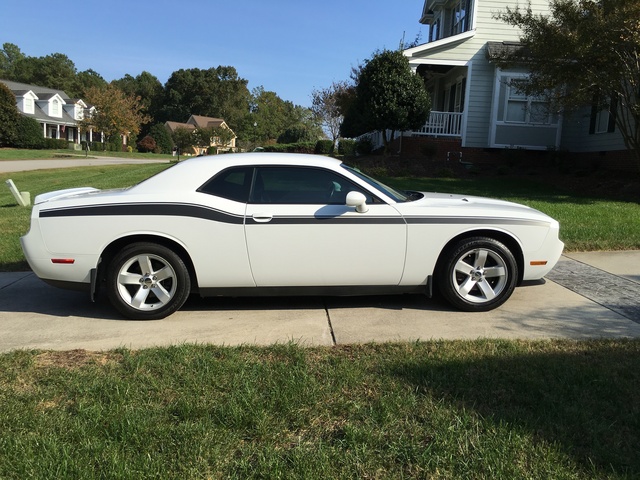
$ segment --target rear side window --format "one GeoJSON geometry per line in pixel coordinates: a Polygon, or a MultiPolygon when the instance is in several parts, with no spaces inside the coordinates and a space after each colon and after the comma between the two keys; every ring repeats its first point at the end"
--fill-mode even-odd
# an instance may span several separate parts
{"type": "Polygon", "coordinates": [[[253,167],[235,167],[223,171],[212,178],[196,191],[216,196],[243,203],[248,201],[253,173],[253,167]]]}

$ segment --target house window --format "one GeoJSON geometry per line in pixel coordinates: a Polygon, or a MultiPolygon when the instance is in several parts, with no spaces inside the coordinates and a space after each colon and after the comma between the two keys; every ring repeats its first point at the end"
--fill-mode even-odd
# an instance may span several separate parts
{"type": "Polygon", "coordinates": [[[441,29],[441,17],[439,16],[431,23],[430,28],[430,41],[435,41],[439,39],[439,37],[441,29]]]}
{"type": "Polygon", "coordinates": [[[468,9],[469,5],[468,0],[461,0],[452,8],[451,13],[451,35],[454,35],[468,31],[468,9]]]}
{"type": "Polygon", "coordinates": [[[58,117],[60,116],[60,104],[57,100],[53,100],[52,103],[52,114],[50,115],[58,117]]]}
{"type": "Polygon", "coordinates": [[[550,112],[547,102],[538,97],[532,97],[528,96],[523,92],[521,87],[523,80],[513,79],[507,79],[501,85],[501,106],[498,118],[506,123],[545,124],[558,124],[558,117],[550,112]]]}
{"type": "Polygon", "coordinates": [[[591,113],[589,134],[596,134],[611,133],[615,131],[615,120],[617,109],[617,100],[615,96],[609,98],[606,104],[603,107],[598,100],[598,97],[594,97],[594,100],[591,113]]]}
{"type": "Polygon", "coordinates": [[[34,113],[34,100],[31,98],[25,98],[25,113],[34,113]]]}

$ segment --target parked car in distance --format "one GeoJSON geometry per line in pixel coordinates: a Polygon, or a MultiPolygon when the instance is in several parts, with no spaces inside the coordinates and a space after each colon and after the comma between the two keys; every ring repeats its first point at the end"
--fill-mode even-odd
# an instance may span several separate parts
{"type": "Polygon", "coordinates": [[[112,305],[129,319],[160,319],[179,309],[191,293],[208,296],[311,295],[346,295],[419,292],[430,296],[435,286],[453,307],[466,311],[486,311],[502,305],[522,281],[540,279],[552,269],[562,253],[558,222],[537,210],[515,203],[470,196],[395,190],[336,159],[313,155],[245,153],[187,159],[130,188],[104,191],[87,187],[45,193],[35,198],[29,231],[20,241],[33,272],[46,282],[59,287],[87,290],[93,299],[99,289],[105,290],[112,305]]]}

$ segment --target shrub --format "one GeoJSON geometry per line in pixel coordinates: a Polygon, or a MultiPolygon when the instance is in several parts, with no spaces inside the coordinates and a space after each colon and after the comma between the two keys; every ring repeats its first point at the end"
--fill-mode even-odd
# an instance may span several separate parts
{"type": "Polygon", "coordinates": [[[314,141],[317,137],[314,138],[314,135],[306,125],[299,124],[289,128],[278,137],[277,142],[279,144],[288,144],[305,143],[314,141]]]}
{"type": "Polygon", "coordinates": [[[315,153],[318,154],[324,155],[328,155],[332,153],[334,148],[334,145],[332,140],[319,140],[316,142],[315,149],[315,153]]]}
{"type": "Polygon", "coordinates": [[[354,156],[356,153],[356,141],[351,139],[340,139],[338,146],[338,154],[346,156],[354,156]]]}
{"type": "Polygon", "coordinates": [[[362,138],[356,142],[356,151],[357,153],[362,155],[366,155],[370,154],[373,150],[373,145],[372,141],[368,138],[362,138]]]}
{"type": "Polygon", "coordinates": [[[141,139],[137,144],[138,151],[145,153],[148,152],[153,152],[156,150],[157,146],[156,142],[152,136],[147,135],[141,139]]]}
{"type": "Polygon", "coordinates": [[[37,120],[21,115],[16,125],[16,139],[13,145],[17,148],[32,149],[43,149],[45,146],[45,140],[43,136],[42,128],[37,120]]]}
{"type": "Polygon", "coordinates": [[[68,141],[64,139],[45,138],[43,141],[43,148],[46,149],[56,150],[59,149],[68,149],[68,141]]]}
{"type": "Polygon", "coordinates": [[[150,128],[149,135],[155,140],[156,144],[157,153],[170,154],[173,152],[174,143],[169,132],[163,123],[157,123],[150,128]]]}
{"type": "Polygon", "coordinates": [[[311,154],[315,153],[315,143],[307,142],[299,142],[301,143],[284,144],[266,145],[263,147],[265,152],[298,153],[307,153],[311,154]]]}

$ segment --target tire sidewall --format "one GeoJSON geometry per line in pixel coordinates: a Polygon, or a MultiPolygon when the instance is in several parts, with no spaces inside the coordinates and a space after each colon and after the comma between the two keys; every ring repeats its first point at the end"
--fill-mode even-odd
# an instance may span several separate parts
{"type": "Polygon", "coordinates": [[[509,248],[499,241],[489,237],[474,237],[461,240],[453,245],[443,253],[436,272],[436,286],[444,298],[455,307],[464,311],[475,312],[488,311],[498,307],[507,301],[513,292],[517,283],[518,275],[518,268],[517,263],[509,248]],[[458,260],[468,252],[478,249],[489,250],[501,257],[505,264],[507,272],[507,278],[503,290],[492,300],[480,303],[471,302],[463,298],[458,292],[453,278],[455,266],[458,260]]]}
{"type": "Polygon", "coordinates": [[[188,270],[182,258],[171,249],[160,244],[140,242],[129,245],[117,253],[108,266],[106,279],[107,295],[111,304],[125,317],[134,320],[153,320],[167,317],[179,309],[189,297],[191,283],[188,270]],[[136,256],[145,254],[159,257],[173,268],[177,285],[175,293],[165,306],[152,310],[142,310],[134,308],[123,299],[118,288],[118,274],[123,265],[136,256]]]}

